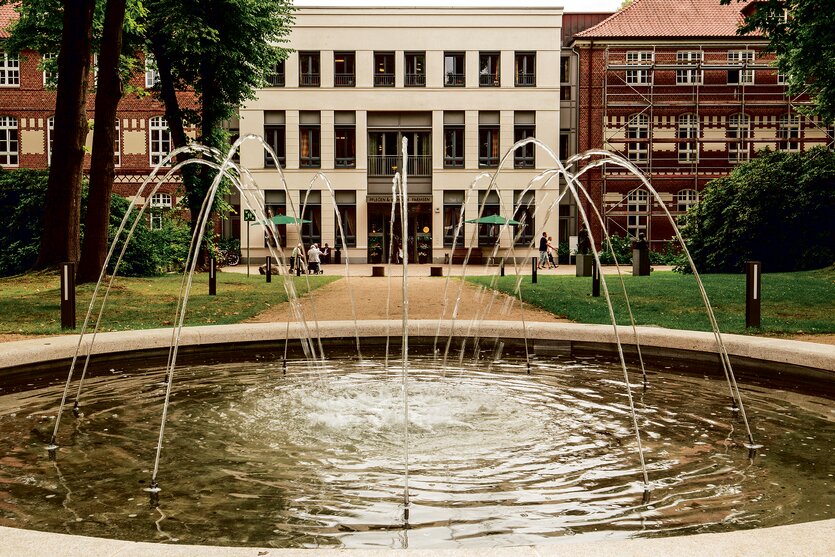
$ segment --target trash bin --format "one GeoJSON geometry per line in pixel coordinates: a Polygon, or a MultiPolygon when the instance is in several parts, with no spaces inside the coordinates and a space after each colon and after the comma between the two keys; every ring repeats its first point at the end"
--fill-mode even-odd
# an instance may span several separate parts
{"type": "Polygon", "coordinates": [[[337,247],[332,251],[334,251],[334,255],[333,259],[335,264],[341,264],[341,248],[337,247]]]}

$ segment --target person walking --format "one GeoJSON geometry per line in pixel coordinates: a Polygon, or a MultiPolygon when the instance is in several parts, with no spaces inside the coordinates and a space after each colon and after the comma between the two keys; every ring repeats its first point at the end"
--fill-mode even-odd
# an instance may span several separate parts
{"type": "Polygon", "coordinates": [[[547,257],[549,265],[549,268],[556,269],[558,266],[554,256],[557,252],[557,248],[553,244],[553,238],[550,236],[548,236],[547,241],[547,257]]]}
{"type": "Polygon", "coordinates": [[[539,242],[539,259],[537,269],[544,269],[547,263],[547,258],[548,240],[547,233],[543,232],[539,242]]]}
{"type": "Polygon", "coordinates": [[[303,255],[303,247],[301,243],[298,244],[293,250],[291,254],[290,263],[290,271],[292,272],[297,269],[301,270],[302,263],[301,259],[303,255]]]}

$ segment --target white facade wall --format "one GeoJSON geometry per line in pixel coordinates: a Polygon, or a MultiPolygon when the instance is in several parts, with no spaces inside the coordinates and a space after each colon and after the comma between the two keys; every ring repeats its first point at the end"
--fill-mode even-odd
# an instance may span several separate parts
{"type": "MultiPolygon", "coordinates": [[[[265,111],[285,111],[286,181],[297,212],[304,192],[320,171],[326,175],[333,189],[356,192],[357,211],[356,246],[347,253],[352,261],[366,261],[368,242],[368,115],[377,112],[407,113],[416,112],[431,113],[431,207],[432,261],[442,261],[450,249],[443,246],[443,190],[465,190],[478,174],[496,169],[479,168],[478,132],[480,111],[499,112],[501,155],[513,145],[515,114],[520,111],[535,113],[535,136],[557,152],[561,120],[559,85],[561,8],[300,8],[295,15],[295,22],[288,46],[294,50],[285,63],[285,86],[263,89],[240,109],[240,134],[264,135],[265,111]],[[350,111],[356,114],[356,168],[335,168],[334,124],[337,111],[350,111]],[[300,168],[299,115],[306,110],[320,113],[321,168],[300,168]],[[444,168],[444,115],[448,110],[464,114],[464,168],[444,168]],[[395,53],[395,87],[373,87],[374,51],[395,53]],[[444,52],[465,52],[466,87],[444,87],[444,52]],[[479,87],[479,52],[500,52],[501,87],[479,87]],[[514,65],[516,52],[536,53],[536,87],[517,87],[514,83],[514,65]],[[320,87],[299,87],[299,52],[320,52],[320,87]],[[355,87],[334,87],[334,52],[355,52],[355,87]],[[404,87],[405,53],[425,52],[426,87],[404,87]]],[[[543,149],[537,149],[534,168],[512,169],[512,158],[498,181],[503,212],[512,217],[513,192],[524,189],[532,178],[554,165],[543,149]]],[[[278,171],[264,167],[264,156],[258,143],[248,141],[241,151],[241,163],[252,171],[257,187],[267,191],[281,187],[278,171]]],[[[322,191],[322,241],[334,246],[336,236],[333,200],[320,179],[312,188],[322,191]]],[[[262,227],[253,225],[249,241],[253,257],[265,254],[262,227]]],[[[299,240],[291,225],[287,227],[287,246],[293,246],[299,240]]],[[[466,218],[476,218],[477,200],[468,204],[466,218]]],[[[476,225],[466,225],[464,239],[469,246],[476,225]]],[[[539,214],[534,226],[538,236],[545,222],[539,214]]],[[[556,228],[556,215],[548,223],[548,230],[556,228]]],[[[537,210],[545,193],[537,192],[537,210]]],[[[246,224],[242,222],[244,242],[246,224]]],[[[506,238],[501,246],[511,245],[506,238]]]]}

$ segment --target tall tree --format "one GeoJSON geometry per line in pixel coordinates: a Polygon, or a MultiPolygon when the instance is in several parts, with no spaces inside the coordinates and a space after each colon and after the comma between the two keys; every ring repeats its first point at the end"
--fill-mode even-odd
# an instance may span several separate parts
{"type": "Polygon", "coordinates": [[[127,0],[107,0],[101,44],[99,51],[96,89],[94,132],[89,184],[88,205],[85,221],[85,236],[77,273],[78,283],[97,281],[106,257],[110,215],[110,203],[115,171],[114,148],[117,131],[116,126],[117,110],[123,91],[120,67],[123,31],[127,0]]]}
{"type": "Polygon", "coordinates": [[[86,106],[90,61],[92,21],[95,4],[95,0],[66,0],[63,4],[62,30],[58,61],[58,91],[54,120],[54,151],[52,155],[46,196],[44,225],[36,268],[44,268],[57,265],[63,261],[77,261],[79,256],[80,207],[84,146],[88,129],[86,106]]]}
{"type": "Polygon", "coordinates": [[[744,8],[745,19],[739,33],[762,32],[769,41],[768,50],[775,53],[779,70],[787,77],[790,91],[794,94],[809,93],[812,103],[809,112],[819,115],[827,123],[835,122],[835,12],[832,0],[721,0],[722,5],[737,2],[749,3],[744,8]]]}
{"type": "MultiPolygon", "coordinates": [[[[265,83],[265,77],[272,72],[275,64],[286,56],[287,50],[279,46],[290,31],[292,0],[146,0],[148,10],[147,33],[150,48],[156,57],[160,78],[160,86],[154,93],[163,101],[174,147],[186,146],[188,139],[184,129],[192,125],[199,129],[198,142],[224,150],[228,149],[228,136],[222,125],[223,121],[231,117],[243,101],[254,98],[256,89],[265,83]],[[192,89],[197,97],[197,110],[181,105],[176,91],[192,89]]],[[[191,212],[192,228],[196,227],[199,210],[215,174],[204,167],[192,168],[183,171],[186,201],[191,212]]]]}

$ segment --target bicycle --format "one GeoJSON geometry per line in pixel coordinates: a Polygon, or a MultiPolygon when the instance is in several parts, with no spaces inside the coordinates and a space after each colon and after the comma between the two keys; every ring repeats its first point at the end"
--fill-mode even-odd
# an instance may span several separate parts
{"type": "Polygon", "coordinates": [[[215,259],[217,267],[220,268],[224,266],[237,266],[240,262],[240,255],[237,251],[217,248],[215,252],[215,259]]]}

